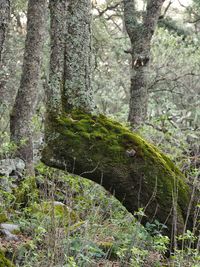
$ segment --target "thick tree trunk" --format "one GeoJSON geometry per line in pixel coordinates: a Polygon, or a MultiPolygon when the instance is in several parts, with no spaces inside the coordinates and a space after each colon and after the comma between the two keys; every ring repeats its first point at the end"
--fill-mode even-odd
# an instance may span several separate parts
{"type": "Polygon", "coordinates": [[[1,63],[3,47],[4,45],[6,35],[6,31],[9,23],[10,15],[10,1],[8,0],[0,0],[0,63],[1,63]]]}
{"type": "Polygon", "coordinates": [[[144,208],[144,212],[146,216],[142,218],[142,223],[152,222],[156,219],[161,223],[167,225],[168,228],[163,231],[170,237],[171,233],[176,234],[182,234],[186,223],[189,229],[193,228],[193,210],[187,220],[187,213],[190,201],[190,190],[183,175],[174,165],[169,158],[162,154],[153,146],[144,141],[141,137],[133,133],[119,124],[108,119],[102,116],[95,116],[77,111],[62,115],[57,121],[52,122],[52,126],[56,129],[57,135],[53,134],[48,141],[43,153],[43,162],[50,166],[65,170],[89,179],[101,185],[115,196],[132,214],[140,208],[144,208]]]}
{"type": "Polygon", "coordinates": [[[51,22],[50,36],[51,38],[51,50],[50,63],[49,80],[49,84],[47,90],[47,113],[49,117],[52,116],[52,117],[57,116],[62,112],[62,103],[61,96],[63,92],[64,88],[64,76],[65,54],[65,46],[66,24],[67,0],[50,0],[49,3],[51,22]]]}
{"type": "MultiPolygon", "coordinates": [[[[62,91],[60,107],[61,112],[56,116],[50,116],[51,119],[46,121],[46,147],[44,148],[42,160],[46,164],[87,178],[100,184],[122,202],[125,207],[133,214],[140,208],[144,208],[145,215],[141,223],[150,222],[156,219],[168,227],[165,231],[168,236],[183,232],[185,228],[185,220],[190,230],[193,225],[193,217],[188,215],[187,211],[190,201],[190,189],[187,184],[185,178],[169,159],[161,153],[153,146],[144,141],[141,137],[133,133],[116,122],[110,120],[103,116],[90,115],[93,108],[92,92],[90,85],[90,0],[73,1],[71,0],[67,10],[68,18],[67,20],[66,43],[64,63],[63,78],[64,87],[60,87],[60,83],[57,84],[56,92],[62,91]]],[[[56,44],[56,40],[52,39],[52,50],[56,44]]],[[[55,23],[61,23],[57,19],[55,23]]],[[[136,65],[140,62],[135,62],[135,69],[136,65]]],[[[54,28],[60,28],[59,25],[54,28]]]]}
{"type": "Polygon", "coordinates": [[[90,67],[91,61],[91,2],[88,0],[75,1],[57,0],[50,0],[49,4],[50,8],[51,22],[51,51],[50,64],[49,85],[47,89],[47,121],[51,122],[53,118],[57,117],[61,113],[70,109],[83,109],[88,111],[92,111],[94,107],[93,97],[90,80],[91,78],[90,67]]]}
{"type": "Polygon", "coordinates": [[[124,17],[126,29],[130,39],[132,48],[132,60],[131,83],[130,94],[129,115],[128,119],[134,127],[136,127],[145,121],[147,114],[148,99],[147,86],[147,77],[148,65],[150,58],[151,40],[154,33],[164,0],[148,0],[147,2],[145,14],[144,14],[142,23],[137,23],[137,12],[135,6],[135,0],[124,0],[124,17]]]}
{"type": "Polygon", "coordinates": [[[45,21],[46,5],[46,0],[31,1],[30,0],[28,4],[28,11],[27,18],[28,16],[27,29],[27,35],[25,43],[25,48],[23,65],[22,74],[20,85],[16,98],[13,110],[10,118],[10,122],[11,138],[16,144],[18,146],[16,154],[22,159],[26,162],[26,166],[29,173],[33,170],[32,166],[33,156],[32,131],[32,119],[35,112],[35,107],[37,100],[38,93],[37,89],[40,76],[40,69],[42,54],[42,50],[44,38],[45,21]]]}
{"type": "Polygon", "coordinates": [[[65,85],[63,95],[64,110],[68,111],[70,109],[83,109],[87,111],[92,111],[94,107],[93,96],[90,77],[91,75],[91,0],[78,0],[80,1],[68,0],[67,19],[66,45],[65,58],[65,85]]]}

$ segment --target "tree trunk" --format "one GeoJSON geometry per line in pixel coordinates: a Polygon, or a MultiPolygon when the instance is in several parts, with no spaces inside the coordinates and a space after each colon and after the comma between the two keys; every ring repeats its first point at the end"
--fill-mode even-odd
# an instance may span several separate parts
{"type": "Polygon", "coordinates": [[[51,22],[50,32],[51,42],[50,70],[49,71],[49,84],[47,90],[47,112],[48,116],[57,117],[61,112],[62,108],[62,104],[61,95],[64,89],[64,81],[65,47],[66,25],[67,0],[50,0],[49,3],[51,22]]]}
{"type": "MultiPolygon", "coordinates": [[[[75,3],[71,0],[68,6],[67,13],[66,44],[63,68],[65,68],[59,72],[63,74],[62,82],[65,86],[60,86],[60,81],[57,85],[56,92],[62,91],[60,105],[58,114],[50,115],[50,120],[46,121],[45,129],[46,133],[46,146],[43,152],[42,161],[46,164],[87,178],[101,185],[123,203],[127,210],[134,214],[139,208],[143,208],[146,215],[142,220],[142,223],[151,222],[155,219],[169,227],[165,231],[167,235],[182,233],[185,228],[185,220],[190,230],[193,225],[193,216],[188,216],[187,211],[190,201],[190,189],[186,182],[185,178],[181,173],[167,157],[158,151],[158,149],[144,141],[141,137],[133,133],[118,123],[110,120],[103,116],[96,116],[87,111],[92,111],[93,107],[92,91],[90,85],[90,0],[84,0],[75,3]]],[[[52,55],[57,41],[52,36],[52,55]]],[[[63,54],[58,51],[61,56],[61,63],[63,60],[63,54]]],[[[53,20],[56,23],[64,23],[57,20],[53,20]]],[[[60,29],[59,25],[54,25],[56,29],[60,29]]],[[[55,8],[54,4],[50,7],[55,8]]]]}
{"type": "Polygon", "coordinates": [[[35,112],[35,107],[37,100],[38,91],[37,91],[40,74],[40,69],[42,54],[42,50],[44,39],[45,20],[46,6],[46,0],[31,1],[30,0],[28,4],[27,23],[27,34],[25,44],[25,48],[23,65],[22,74],[20,85],[16,98],[13,110],[10,119],[11,140],[12,140],[18,145],[16,155],[18,156],[26,162],[26,168],[29,173],[33,173],[33,155],[32,130],[32,119],[35,112]]]}
{"type": "MultiPolygon", "coordinates": [[[[118,123],[110,120],[103,116],[98,116],[92,115],[78,111],[67,113],[64,114],[51,124],[55,129],[57,134],[52,134],[48,141],[43,153],[43,162],[49,166],[56,167],[92,180],[101,185],[115,196],[132,214],[140,208],[144,208],[145,217],[141,220],[144,225],[147,221],[152,222],[156,219],[161,223],[167,225],[168,229],[164,229],[164,233],[171,237],[171,233],[182,234],[187,216],[187,212],[190,201],[190,190],[185,178],[181,173],[174,165],[169,158],[164,155],[153,146],[149,144],[139,136],[133,133],[118,123]]],[[[193,217],[191,214],[187,222],[188,228],[192,229],[193,225],[193,217]]]]}
{"type": "Polygon", "coordinates": [[[154,33],[164,0],[148,0],[147,2],[145,14],[143,16],[142,23],[138,22],[137,17],[138,17],[136,9],[134,0],[124,0],[124,17],[126,29],[130,39],[131,43],[132,66],[131,75],[130,101],[129,106],[129,115],[128,119],[134,127],[136,127],[145,121],[147,114],[148,99],[147,84],[147,79],[148,65],[150,58],[151,40],[154,33]]]}
{"type": "Polygon", "coordinates": [[[80,1],[68,0],[67,19],[66,45],[65,56],[65,84],[63,94],[63,98],[64,110],[68,111],[70,109],[83,109],[86,111],[91,111],[94,109],[93,94],[90,77],[91,75],[91,0],[78,0],[80,1]]]}
{"type": "MultiPolygon", "coordinates": [[[[10,19],[10,1],[8,0],[0,0],[0,77],[0,114],[1,118],[0,119],[1,127],[3,127],[5,131],[6,127],[6,125],[4,125],[5,117],[6,112],[8,108],[7,105],[7,96],[5,88],[6,80],[6,74],[3,57],[3,49],[5,44],[6,34],[8,26],[10,19]]],[[[0,142],[1,144],[1,140],[0,142]]]]}
{"type": "Polygon", "coordinates": [[[0,0],[0,63],[1,63],[3,47],[4,45],[6,34],[6,32],[10,18],[10,1],[8,0],[0,0]]]}

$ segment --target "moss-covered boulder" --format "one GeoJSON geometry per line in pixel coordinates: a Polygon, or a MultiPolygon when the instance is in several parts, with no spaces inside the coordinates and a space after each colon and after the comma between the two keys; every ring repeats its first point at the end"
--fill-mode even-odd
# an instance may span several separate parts
{"type": "MultiPolygon", "coordinates": [[[[46,146],[43,152],[43,162],[50,166],[65,170],[89,179],[96,182],[112,193],[115,197],[121,201],[128,211],[134,214],[139,208],[144,208],[145,215],[142,220],[142,223],[156,219],[168,227],[166,234],[170,235],[172,230],[178,233],[182,233],[190,199],[190,189],[184,176],[168,157],[164,155],[154,146],[147,142],[137,134],[124,127],[120,124],[101,115],[97,116],[76,111],[64,115],[55,121],[48,122],[46,126],[46,146]]],[[[188,220],[188,226],[192,228],[192,215],[188,220]]]]}
{"type": "Polygon", "coordinates": [[[4,253],[0,250],[0,267],[14,267],[14,265],[5,257],[4,253]]]}

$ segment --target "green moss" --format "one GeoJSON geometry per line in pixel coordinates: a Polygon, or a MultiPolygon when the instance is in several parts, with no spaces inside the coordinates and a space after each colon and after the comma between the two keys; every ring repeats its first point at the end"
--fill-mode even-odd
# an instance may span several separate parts
{"type": "Polygon", "coordinates": [[[29,213],[39,218],[43,218],[45,216],[46,220],[49,216],[49,218],[53,216],[58,223],[63,223],[61,224],[66,226],[66,227],[78,221],[79,219],[79,218],[75,212],[65,205],[54,205],[54,203],[50,202],[44,202],[40,204],[35,204],[30,207],[29,213]]]}
{"type": "Polygon", "coordinates": [[[14,267],[14,265],[5,257],[4,253],[0,250],[0,267],[14,267]]]}
{"type": "Polygon", "coordinates": [[[0,223],[3,223],[7,221],[8,219],[6,214],[4,213],[0,213],[0,223]]]}
{"type": "Polygon", "coordinates": [[[36,187],[35,177],[28,177],[22,182],[21,183],[19,187],[18,187],[14,190],[14,194],[16,199],[15,204],[22,207],[28,206],[31,203],[37,200],[38,198],[38,191],[36,187]]]}
{"type": "MultiPolygon", "coordinates": [[[[142,193],[140,206],[145,206],[156,190],[155,201],[160,210],[160,217],[166,218],[169,213],[173,204],[173,198],[174,192],[178,192],[178,204],[180,208],[178,212],[180,216],[180,221],[182,221],[182,216],[185,217],[190,195],[190,190],[183,175],[168,157],[162,153],[153,145],[145,141],[142,137],[123,126],[117,122],[111,120],[102,115],[96,116],[78,111],[74,111],[69,114],[65,114],[56,121],[53,121],[47,130],[47,136],[53,137],[53,128],[58,134],[55,138],[51,138],[47,146],[43,152],[43,161],[49,165],[64,169],[79,175],[80,174],[98,183],[102,183],[105,188],[111,192],[113,187],[117,198],[124,203],[124,195],[128,201],[124,204],[132,214],[134,209],[138,209],[138,196],[139,184],[142,183],[142,193]],[[129,156],[128,151],[135,150],[134,156],[129,156]]],[[[156,208],[156,204],[148,210],[150,216],[153,216],[156,208]]]]}

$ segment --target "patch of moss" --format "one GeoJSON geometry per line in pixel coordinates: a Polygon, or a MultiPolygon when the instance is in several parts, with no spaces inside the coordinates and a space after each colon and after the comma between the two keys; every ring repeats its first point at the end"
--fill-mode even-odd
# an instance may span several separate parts
{"type": "Polygon", "coordinates": [[[149,206],[144,210],[150,218],[154,216],[156,210],[158,218],[163,223],[170,213],[173,205],[173,200],[174,194],[177,194],[178,204],[178,219],[181,223],[186,216],[188,203],[190,198],[190,190],[183,175],[169,158],[158,150],[155,146],[145,141],[142,137],[123,126],[119,123],[107,118],[102,115],[96,116],[79,111],[73,111],[69,114],[65,114],[56,121],[52,121],[46,128],[46,133],[49,138],[47,145],[43,152],[43,160],[47,165],[56,167],[85,177],[103,185],[109,191],[113,192],[118,199],[123,202],[126,208],[132,213],[140,207],[149,206]],[[136,151],[133,156],[129,155],[130,150],[136,151]],[[137,197],[140,191],[141,196],[137,197]],[[149,204],[150,198],[152,202],[149,204]]]}
{"type": "Polygon", "coordinates": [[[15,205],[22,207],[26,207],[27,206],[34,201],[36,201],[38,198],[38,191],[36,187],[36,184],[35,177],[29,177],[22,181],[21,183],[14,191],[15,199],[16,197],[15,205]]]}
{"type": "Polygon", "coordinates": [[[4,253],[0,250],[0,267],[14,267],[14,265],[5,257],[4,253]]]}
{"type": "Polygon", "coordinates": [[[6,214],[4,213],[0,213],[0,223],[3,223],[7,221],[8,219],[6,214]]]}
{"type": "Polygon", "coordinates": [[[47,217],[51,218],[54,217],[57,222],[67,227],[72,224],[78,221],[80,219],[79,218],[75,212],[65,205],[55,205],[53,202],[47,201],[40,204],[35,204],[30,207],[29,213],[42,219],[45,215],[46,219],[47,217]]]}

